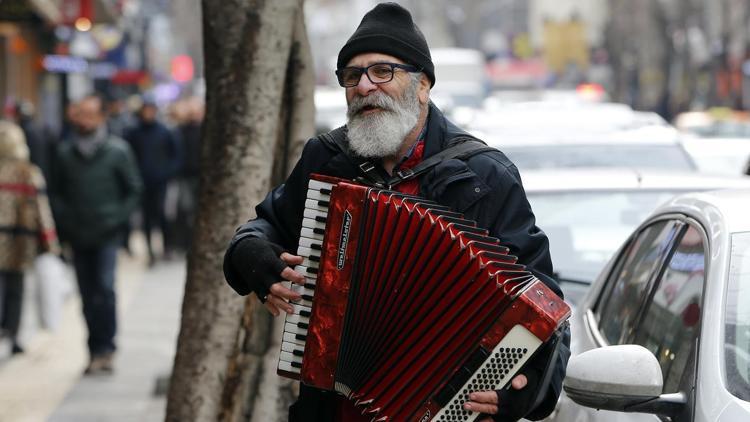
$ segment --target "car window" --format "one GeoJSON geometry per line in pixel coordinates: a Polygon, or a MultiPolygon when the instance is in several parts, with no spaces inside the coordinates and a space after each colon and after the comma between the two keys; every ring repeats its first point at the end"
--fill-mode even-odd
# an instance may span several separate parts
{"type": "Polygon", "coordinates": [[[732,239],[730,265],[728,280],[725,315],[725,334],[724,345],[726,378],[728,390],[737,397],[745,401],[750,401],[750,232],[733,234],[732,239]]]}
{"type": "Polygon", "coordinates": [[[703,232],[691,224],[681,237],[672,254],[667,260],[664,271],[654,284],[655,287],[632,342],[644,346],[656,356],[661,366],[664,383],[664,393],[678,392],[682,375],[690,358],[694,342],[698,332],[701,313],[702,294],[705,281],[705,270],[706,252],[703,232]]]}
{"type": "Polygon", "coordinates": [[[661,220],[650,225],[641,230],[625,249],[626,253],[620,257],[620,263],[607,281],[608,288],[604,292],[596,311],[599,329],[606,340],[611,344],[622,344],[625,340],[630,338],[633,331],[635,320],[645,299],[644,292],[646,292],[653,275],[661,266],[664,257],[683,225],[673,220],[661,220]]]}
{"type": "Polygon", "coordinates": [[[527,192],[527,196],[541,228],[546,232],[550,242],[550,250],[554,268],[561,281],[575,281],[589,284],[594,281],[607,262],[640,223],[659,205],[676,194],[678,189],[652,190],[629,190],[603,189],[598,191],[570,192],[527,192]]]}

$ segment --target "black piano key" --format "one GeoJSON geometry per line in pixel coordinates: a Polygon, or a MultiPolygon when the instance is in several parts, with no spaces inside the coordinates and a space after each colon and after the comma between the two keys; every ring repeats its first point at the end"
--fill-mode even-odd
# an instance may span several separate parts
{"type": "Polygon", "coordinates": [[[305,341],[306,339],[306,335],[299,334],[295,334],[295,339],[305,341]]]}
{"type": "Polygon", "coordinates": [[[317,201],[318,206],[325,207],[329,207],[330,203],[331,202],[327,201],[326,201],[321,200],[317,201]]]}
{"type": "Polygon", "coordinates": [[[314,298],[310,295],[304,295],[304,294],[301,296],[303,300],[310,301],[314,300],[312,299],[314,298]]]}
{"type": "Polygon", "coordinates": [[[315,288],[315,284],[308,283],[304,284],[304,286],[306,289],[314,290],[315,288]]]}
{"type": "Polygon", "coordinates": [[[302,363],[294,362],[290,362],[291,366],[297,368],[302,368],[302,363]]]}
{"type": "Polygon", "coordinates": [[[312,233],[324,235],[325,234],[325,230],[320,228],[314,228],[312,233]]]}
{"type": "Polygon", "coordinates": [[[309,328],[309,324],[301,322],[300,322],[296,324],[298,327],[303,329],[307,329],[309,328]]]}
{"type": "Polygon", "coordinates": [[[322,246],[321,244],[311,243],[310,248],[314,250],[322,251],[322,246]]]}
{"type": "Polygon", "coordinates": [[[311,261],[316,262],[320,262],[320,258],[321,257],[312,255],[308,257],[307,258],[311,261]]]}
{"type": "Polygon", "coordinates": [[[311,316],[311,312],[306,310],[300,310],[299,315],[305,317],[309,317],[311,316]]]}
{"type": "Polygon", "coordinates": [[[316,268],[308,267],[306,270],[306,272],[312,274],[316,274],[318,273],[318,269],[316,268]]]}
{"type": "Polygon", "coordinates": [[[304,352],[305,351],[296,349],[292,351],[292,354],[296,356],[304,356],[304,352]]]}
{"type": "Polygon", "coordinates": [[[330,189],[322,188],[320,190],[321,193],[326,195],[330,195],[332,191],[330,189]]]}
{"type": "Polygon", "coordinates": [[[315,219],[315,221],[325,223],[327,219],[325,218],[327,217],[320,216],[316,216],[315,219]]]}

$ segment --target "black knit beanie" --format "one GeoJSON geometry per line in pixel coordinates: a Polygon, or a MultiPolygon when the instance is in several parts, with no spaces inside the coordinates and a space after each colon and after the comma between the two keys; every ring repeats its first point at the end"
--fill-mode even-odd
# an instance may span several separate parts
{"type": "Polygon", "coordinates": [[[413,21],[410,12],[396,3],[389,2],[379,4],[365,15],[357,29],[338,54],[337,69],[345,67],[352,57],[364,53],[381,53],[391,55],[400,59],[407,63],[421,68],[431,81],[431,87],[435,84],[434,66],[432,62],[428,45],[422,33],[413,21]]]}

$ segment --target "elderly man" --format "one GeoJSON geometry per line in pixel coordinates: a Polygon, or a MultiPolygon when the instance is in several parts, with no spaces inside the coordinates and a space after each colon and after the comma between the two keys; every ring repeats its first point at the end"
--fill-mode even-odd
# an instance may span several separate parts
{"type": "MultiPolygon", "coordinates": [[[[240,295],[255,292],[272,314],[289,313],[301,295],[277,282],[283,279],[302,284],[304,278],[290,267],[301,262],[302,258],[288,253],[296,247],[308,179],[312,172],[350,179],[382,181],[439,155],[454,143],[471,137],[447,120],[429,100],[430,89],[435,83],[434,68],[426,41],[407,10],[394,3],[382,3],[366,14],[358,28],[339,53],[336,74],[348,100],[347,127],[309,140],[294,170],[284,184],[274,189],[256,209],[257,218],[248,222],[237,231],[225,255],[224,272],[229,283],[240,295]],[[361,166],[364,161],[373,165],[361,166]]],[[[393,189],[431,199],[462,213],[500,239],[523,264],[556,292],[561,294],[553,278],[547,238],[535,225],[535,219],[525,195],[517,169],[500,151],[486,149],[464,160],[445,159],[419,176],[395,185],[393,189]]],[[[513,381],[509,390],[472,393],[465,409],[486,414],[483,420],[539,419],[552,412],[559,394],[567,360],[568,333],[558,346],[547,345],[513,381]]],[[[333,394],[302,385],[299,399],[290,409],[290,421],[348,421],[365,420],[348,401],[333,394]]]]}
{"type": "Polygon", "coordinates": [[[112,372],[115,347],[116,324],[115,271],[118,247],[121,243],[122,227],[139,203],[142,184],[135,159],[128,145],[122,140],[107,133],[101,98],[91,95],[79,101],[73,134],[71,141],[60,144],[50,184],[50,196],[60,236],[72,246],[73,260],[83,306],[83,312],[88,329],[88,346],[90,358],[85,374],[108,374],[112,372]]]}

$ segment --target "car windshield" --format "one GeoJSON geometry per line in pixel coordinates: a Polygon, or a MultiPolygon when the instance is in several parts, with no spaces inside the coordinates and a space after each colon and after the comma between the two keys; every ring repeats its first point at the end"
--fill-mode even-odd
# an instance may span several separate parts
{"type": "Polygon", "coordinates": [[[539,226],[548,235],[554,269],[561,280],[591,283],[614,253],[630,234],[656,207],[676,194],[678,190],[648,191],[630,191],[602,190],[590,192],[531,192],[527,194],[539,226]]]}
{"type": "Polygon", "coordinates": [[[724,341],[726,378],[729,391],[738,398],[750,402],[750,232],[733,234],[732,240],[725,315],[725,337],[724,341]]]}
{"type": "Polygon", "coordinates": [[[499,147],[520,170],[569,167],[625,167],[637,169],[655,169],[688,171],[695,170],[695,165],[684,150],[678,145],[620,145],[608,145],[545,145],[505,146],[499,147]]]}

